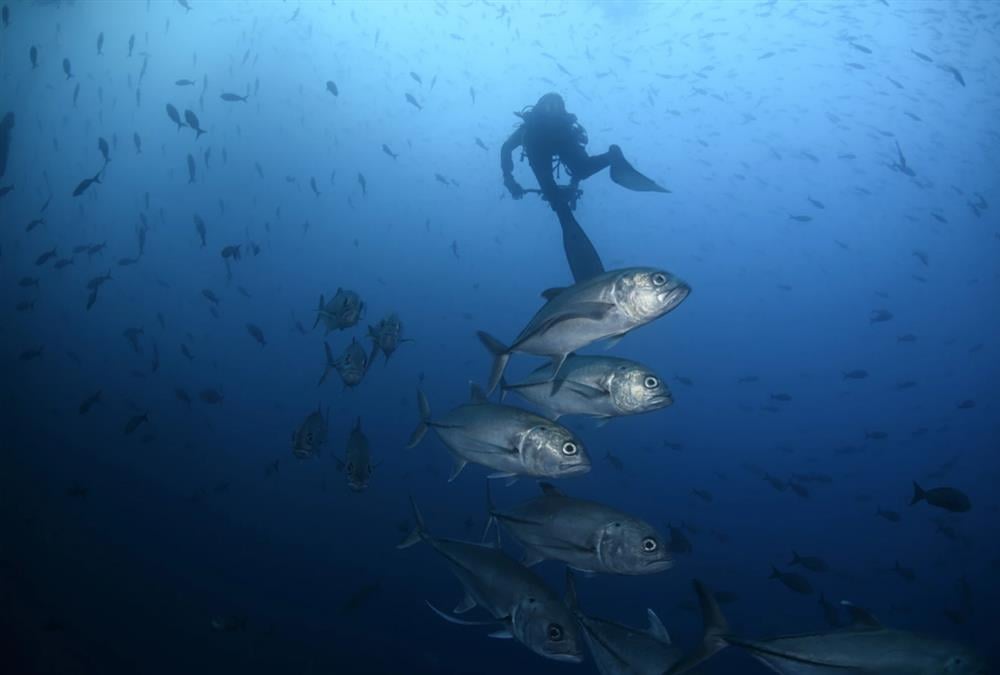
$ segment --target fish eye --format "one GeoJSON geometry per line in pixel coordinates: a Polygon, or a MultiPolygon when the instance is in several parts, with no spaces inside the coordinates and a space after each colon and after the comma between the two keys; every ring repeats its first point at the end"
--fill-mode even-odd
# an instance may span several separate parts
{"type": "Polygon", "coordinates": [[[643,550],[647,552],[653,552],[657,550],[658,546],[657,542],[651,538],[645,538],[642,543],[643,550]]]}
{"type": "Polygon", "coordinates": [[[562,452],[564,455],[571,456],[576,455],[578,451],[576,444],[572,442],[566,442],[562,447],[562,452]]]}
{"type": "Polygon", "coordinates": [[[558,624],[552,623],[548,627],[548,636],[549,640],[554,641],[561,641],[563,637],[563,630],[558,624]]]}
{"type": "Polygon", "coordinates": [[[655,286],[662,286],[666,284],[667,280],[666,276],[662,273],[657,273],[652,276],[652,281],[655,286]]]}
{"type": "Polygon", "coordinates": [[[653,389],[657,387],[659,383],[658,379],[653,376],[647,376],[644,380],[644,386],[648,389],[653,389]]]}

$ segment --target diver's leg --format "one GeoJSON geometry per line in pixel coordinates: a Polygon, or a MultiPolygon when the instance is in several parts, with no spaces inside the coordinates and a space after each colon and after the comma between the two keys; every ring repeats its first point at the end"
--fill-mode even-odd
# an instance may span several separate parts
{"type": "Polygon", "coordinates": [[[596,249],[573,216],[565,193],[559,189],[551,173],[551,166],[542,161],[532,161],[528,159],[541,189],[549,204],[556,213],[562,229],[565,254],[575,281],[580,282],[602,273],[604,269],[596,249]]]}
{"type": "Polygon", "coordinates": [[[574,217],[568,206],[563,205],[555,210],[562,228],[564,250],[575,281],[579,283],[598,275],[605,271],[600,258],[594,246],[574,217]]]}
{"type": "Polygon", "coordinates": [[[617,159],[622,157],[620,149],[612,145],[608,152],[597,155],[589,156],[582,145],[576,145],[560,155],[560,160],[565,164],[574,180],[583,180],[608,167],[617,159]]]}

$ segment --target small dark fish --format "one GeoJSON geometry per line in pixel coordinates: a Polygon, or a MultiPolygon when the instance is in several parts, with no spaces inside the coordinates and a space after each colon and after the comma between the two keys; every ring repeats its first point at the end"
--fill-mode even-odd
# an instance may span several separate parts
{"type": "Polygon", "coordinates": [[[72,72],[71,64],[69,58],[64,58],[62,62],[63,71],[66,75],[67,80],[73,77],[72,72]]]}
{"type": "Polygon", "coordinates": [[[877,309],[871,311],[870,319],[870,323],[885,322],[890,320],[893,318],[893,314],[889,311],[885,309],[877,309]]]}
{"type": "Polygon", "coordinates": [[[885,440],[888,438],[888,433],[883,431],[865,431],[865,440],[876,440],[878,441],[885,440]]]}
{"type": "Polygon", "coordinates": [[[138,133],[134,131],[133,139],[137,154],[142,154],[142,144],[141,139],[138,133]]]}
{"type": "Polygon", "coordinates": [[[187,163],[189,175],[189,184],[195,183],[196,172],[196,168],[195,161],[192,155],[189,153],[187,156],[187,163]]]}
{"type": "Polygon", "coordinates": [[[335,96],[339,96],[339,91],[337,86],[332,80],[326,82],[326,88],[331,94],[335,96]]]}
{"type": "Polygon", "coordinates": [[[92,178],[83,179],[74,190],[71,196],[76,197],[81,195],[93,184],[101,184],[100,177],[100,171],[92,178]]]}
{"type": "Polygon", "coordinates": [[[222,93],[220,96],[221,99],[228,102],[235,102],[239,101],[247,103],[248,96],[239,96],[238,94],[230,93],[222,93]]]}
{"type": "Polygon", "coordinates": [[[109,150],[109,146],[107,142],[103,137],[99,137],[98,142],[98,147],[104,159],[105,163],[110,162],[109,150]]]}
{"type": "Polygon", "coordinates": [[[707,490],[703,489],[692,489],[692,494],[693,494],[701,499],[706,502],[709,503],[713,502],[713,496],[711,492],[707,490]]]}
{"type": "Polygon", "coordinates": [[[381,591],[381,586],[380,582],[367,583],[351,594],[341,607],[341,612],[345,614],[349,614],[357,611],[363,607],[370,599],[381,591]]]}
{"type": "Polygon", "coordinates": [[[770,51],[769,51],[758,57],[758,60],[762,60],[770,58],[774,56],[776,52],[770,51]]]}
{"type": "Polygon", "coordinates": [[[487,152],[489,149],[482,140],[478,137],[476,137],[475,140],[476,145],[487,152]]]}
{"type": "Polygon", "coordinates": [[[861,52],[867,54],[872,54],[872,50],[862,45],[852,42],[847,43],[852,47],[861,52]]]}
{"type": "Polygon", "coordinates": [[[811,556],[800,556],[797,552],[793,551],[793,559],[789,562],[789,566],[799,565],[810,571],[817,572],[826,572],[828,569],[827,563],[819,557],[811,556]]]}
{"type": "Polygon", "coordinates": [[[805,595],[813,593],[813,589],[809,581],[803,576],[795,573],[787,572],[782,572],[772,566],[772,572],[769,579],[777,579],[793,592],[805,595]]]}
{"type": "Polygon", "coordinates": [[[208,404],[218,404],[223,401],[223,397],[221,393],[214,389],[209,388],[202,390],[199,394],[199,398],[204,402],[208,404]]]}
{"type": "Polygon", "coordinates": [[[166,111],[169,117],[173,122],[177,124],[178,132],[185,124],[181,121],[179,112],[173,105],[168,103],[166,106],[166,111]]]}
{"type": "Polygon", "coordinates": [[[50,250],[43,253],[36,259],[35,264],[36,266],[40,266],[44,264],[49,260],[57,255],[56,248],[50,250]]]}
{"type": "Polygon", "coordinates": [[[207,132],[200,127],[200,123],[195,113],[189,109],[186,109],[184,115],[185,120],[187,124],[192,130],[196,131],[196,141],[203,134],[207,132]]]}
{"type": "Polygon", "coordinates": [[[393,152],[386,144],[382,144],[382,149],[383,153],[389,156],[394,160],[398,158],[398,154],[393,152]]]}
{"type": "Polygon", "coordinates": [[[30,61],[32,65],[32,69],[36,69],[38,64],[38,53],[36,45],[32,45],[29,50],[29,55],[30,61]]]}
{"type": "Polygon", "coordinates": [[[135,431],[143,424],[149,422],[148,412],[135,416],[129,419],[124,429],[124,434],[129,435],[135,431]]]}
{"type": "Polygon", "coordinates": [[[906,581],[912,583],[915,579],[915,572],[910,568],[902,567],[898,561],[896,561],[891,571],[895,573],[906,581]]]}
{"type": "Polygon", "coordinates": [[[195,84],[195,82],[189,79],[179,79],[175,81],[175,85],[180,86],[191,86],[195,84]]]}
{"type": "Polygon", "coordinates": [[[911,47],[911,52],[919,58],[924,61],[930,63],[934,60],[929,56],[920,52],[915,51],[911,47]]]}
{"type": "Polygon", "coordinates": [[[128,43],[128,57],[132,56],[135,43],[135,35],[131,33],[128,43]]]}
{"type": "Polygon", "coordinates": [[[253,324],[249,323],[245,325],[249,334],[263,347],[267,344],[262,331],[259,327],[253,324]]]}
{"type": "Polygon", "coordinates": [[[87,414],[92,406],[101,401],[102,390],[98,390],[98,391],[85,399],[80,405],[78,410],[81,415],[87,414]]]}
{"type": "Polygon", "coordinates": [[[321,193],[318,189],[315,177],[310,177],[310,186],[312,190],[317,197],[321,195],[321,193]]]}
{"type": "Polygon", "coordinates": [[[201,293],[207,299],[212,303],[216,305],[219,303],[219,299],[214,293],[214,292],[209,289],[203,289],[201,293]]]}
{"type": "Polygon", "coordinates": [[[621,472],[624,468],[624,464],[622,460],[618,457],[609,452],[605,456],[605,460],[609,462],[614,469],[621,472]]]}
{"type": "Polygon", "coordinates": [[[814,206],[819,209],[825,209],[825,207],[823,203],[822,202],[811,197],[807,197],[808,201],[814,206]]]}
{"type": "Polygon", "coordinates": [[[30,301],[22,301],[17,303],[15,307],[16,311],[22,312],[25,311],[33,311],[35,304],[35,299],[30,301]]]}
{"type": "Polygon", "coordinates": [[[194,214],[193,221],[196,227],[196,231],[201,241],[201,247],[205,248],[206,244],[207,228],[202,218],[198,214],[194,214]]]}
{"type": "Polygon", "coordinates": [[[96,45],[97,49],[97,53],[99,56],[104,54],[102,52],[104,41],[104,35],[101,31],[98,36],[96,45]]]}
{"type": "Polygon", "coordinates": [[[867,370],[859,369],[848,371],[843,373],[844,379],[862,379],[867,378],[868,374],[867,370]]]}
{"type": "Polygon", "coordinates": [[[965,83],[964,79],[962,75],[955,67],[948,65],[939,64],[938,67],[952,75],[958,83],[965,87],[965,83]]]}
{"type": "Polygon", "coordinates": [[[905,380],[897,382],[896,387],[897,390],[905,390],[910,389],[916,387],[918,383],[912,380],[905,380]]]}
{"type": "Polygon", "coordinates": [[[22,288],[34,287],[37,288],[39,287],[39,281],[37,278],[29,277],[23,277],[18,281],[18,286],[22,288]]]}
{"type": "Polygon", "coordinates": [[[23,350],[19,355],[19,361],[28,361],[33,360],[39,358],[43,355],[44,346],[41,346],[37,348],[31,348],[23,350]]]}
{"type": "Polygon", "coordinates": [[[790,215],[789,218],[798,222],[809,222],[813,220],[812,216],[806,215],[790,215]]]}
{"type": "Polygon", "coordinates": [[[919,250],[913,250],[912,255],[920,260],[925,266],[929,266],[929,257],[927,253],[923,251],[919,250]]]}
{"type": "Polygon", "coordinates": [[[365,178],[363,174],[358,173],[358,181],[361,187],[363,195],[367,195],[367,183],[365,178]]]}
{"type": "Polygon", "coordinates": [[[881,517],[890,522],[896,523],[900,522],[901,518],[898,512],[890,510],[883,510],[880,508],[878,508],[876,514],[877,516],[881,517]]]}
{"type": "Polygon", "coordinates": [[[910,502],[911,506],[925,500],[930,505],[955,513],[963,513],[971,510],[971,501],[965,493],[955,488],[941,487],[924,490],[914,480],[913,485],[913,495],[910,502]]]}
{"type": "Polygon", "coordinates": [[[408,93],[404,95],[408,102],[419,110],[422,110],[422,107],[412,95],[408,93]]]}
{"type": "Polygon", "coordinates": [[[409,74],[412,79],[417,82],[417,83],[422,85],[422,80],[420,76],[416,73],[412,71],[409,74]]]}
{"type": "Polygon", "coordinates": [[[908,333],[897,337],[897,342],[908,343],[912,343],[917,341],[917,336],[913,334],[908,333]]]}

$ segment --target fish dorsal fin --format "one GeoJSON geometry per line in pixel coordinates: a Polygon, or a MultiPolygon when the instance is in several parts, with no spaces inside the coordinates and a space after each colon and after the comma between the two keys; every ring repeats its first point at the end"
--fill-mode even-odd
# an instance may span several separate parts
{"type": "Polygon", "coordinates": [[[466,591],[464,596],[453,611],[454,614],[462,614],[467,612],[477,606],[477,603],[473,597],[466,591]]]}
{"type": "Polygon", "coordinates": [[[653,610],[647,608],[647,614],[649,622],[649,627],[646,632],[653,637],[667,644],[672,644],[670,636],[665,627],[653,610]]]}
{"type": "Polygon", "coordinates": [[[544,482],[540,482],[539,486],[543,494],[547,496],[566,496],[559,489],[550,483],[544,482]]]}
{"type": "Polygon", "coordinates": [[[852,628],[860,629],[875,629],[882,628],[882,624],[878,620],[869,610],[859,607],[848,601],[841,601],[841,605],[845,608],[848,613],[852,628]]]}
{"type": "Polygon", "coordinates": [[[542,291],[541,295],[545,300],[550,301],[552,300],[561,293],[566,290],[566,287],[554,287],[542,291]]]}
{"type": "Polygon", "coordinates": [[[470,382],[470,399],[473,404],[483,404],[488,403],[488,399],[482,389],[476,383],[470,382]]]}
{"type": "Polygon", "coordinates": [[[458,476],[468,463],[467,460],[461,459],[456,457],[455,460],[452,471],[448,479],[448,482],[453,482],[458,476]]]}

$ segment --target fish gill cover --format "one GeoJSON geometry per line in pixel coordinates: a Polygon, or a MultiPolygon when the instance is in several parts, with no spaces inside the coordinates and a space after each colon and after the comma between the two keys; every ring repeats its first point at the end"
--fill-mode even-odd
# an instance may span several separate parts
{"type": "Polygon", "coordinates": [[[987,2],[798,2],[638,3],[570,2],[5,2],[0,23],[0,421],[0,615],[6,672],[17,673],[758,673],[987,673],[997,655],[998,347],[1000,4],[987,2]]]}

